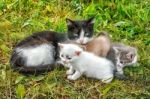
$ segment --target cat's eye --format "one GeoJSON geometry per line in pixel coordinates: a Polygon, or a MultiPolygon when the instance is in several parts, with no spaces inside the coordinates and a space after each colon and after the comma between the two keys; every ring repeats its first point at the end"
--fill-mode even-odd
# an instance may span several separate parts
{"type": "Polygon", "coordinates": [[[78,37],[78,34],[74,34],[75,37],[78,37]]]}
{"type": "Polygon", "coordinates": [[[62,57],[64,57],[63,53],[61,56],[62,57]]]}
{"type": "Polygon", "coordinates": [[[90,34],[86,33],[85,36],[90,36],[90,34]]]}
{"type": "Polygon", "coordinates": [[[124,64],[124,62],[122,61],[119,62],[122,64],[124,64]]]}
{"type": "Polygon", "coordinates": [[[73,59],[67,55],[66,58],[70,60],[71,59],[73,59]]]}

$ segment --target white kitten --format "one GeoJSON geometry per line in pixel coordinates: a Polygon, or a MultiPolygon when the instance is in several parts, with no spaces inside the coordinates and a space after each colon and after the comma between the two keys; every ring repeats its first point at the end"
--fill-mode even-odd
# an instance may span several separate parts
{"type": "Polygon", "coordinates": [[[82,74],[87,76],[88,77],[96,78],[97,79],[102,80],[102,82],[107,83],[111,82],[114,76],[114,67],[113,63],[105,58],[99,57],[91,53],[83,51],[84,50],[76,45],[72,44],[59,44],[60,48],[60,57],[62,62],[66,64],[69,64],[69,66],[66,66],[70,68],[67,72],[67,74],[73,74],[68,76],[67,78],[71,80],[75,80],[79,78],[82,74]]]}

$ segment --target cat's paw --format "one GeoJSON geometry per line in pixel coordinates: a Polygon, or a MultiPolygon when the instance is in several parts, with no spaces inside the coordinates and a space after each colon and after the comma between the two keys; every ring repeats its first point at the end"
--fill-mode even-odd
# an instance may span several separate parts
{"type": "Polygon", "coordinates": [[[121,74],[117,72],[116,71],[115,76],[116,78],[122,80],[124,80],[129,79],[123,74],[121,74]]]}
{"type": "Polygon", "coordinates": [[[67,70],[66,73],[68,75],[72,75],[74,71],[70,70],[67,70]]]}
{"type": "Polygon", "coordinates": [[[103,83],[109,83],[113,80],[113,76],[103,79],[102,80],[103,83]]]}
{"type": "Polygon", "coordinates": [[[74,76],[70,75],[69,76],[68,74],[67,79],[72,80],[76,80],[76,78],[74,76]]]}

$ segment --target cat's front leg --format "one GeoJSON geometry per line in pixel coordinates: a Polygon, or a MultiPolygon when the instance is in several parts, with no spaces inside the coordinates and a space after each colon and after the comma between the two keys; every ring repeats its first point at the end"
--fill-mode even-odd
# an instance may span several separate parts
{"type": "Polygon", "coordinates": [[[79,78],[79,77],[83,74],[78,71],[74,71],[76,72],[72,75],[68,75],[67,78],[70,80],[75,80],[79,78]]]}
{"type": "Polygon", "coordinates": [[[110,74],[106,76],[102,79],[103,84],[104,83],[109,83],[113,80],[114,76],[113,74],[110,74]]]}
{"type": "Polygon", "coordinates": [[[72,75],[74,73],[74,69],[71,64],[67,64],[69,65],[68,68],[69,66],[69,70],[66,71],[67,76],[68,75],[72,75]]]}
{"type": "Polygon", "coordinates": [[[126,79],[127,78],[124,74],[123,69],[123,67],[117,66],[117,71],[115,73],[115,77],[122,80],[122,79],[126,79]]]}

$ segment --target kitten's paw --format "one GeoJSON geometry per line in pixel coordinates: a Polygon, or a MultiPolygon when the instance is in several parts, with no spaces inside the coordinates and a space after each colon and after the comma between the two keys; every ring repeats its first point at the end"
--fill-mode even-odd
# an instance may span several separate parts
{"type": "Polygon", "coordinates": [[[68,75],[72,75],[74,71],[70,70],[67,70],[66,73],[68,75]]]}
{"type": "Polygon", "coordinates": [[[67,78],[67,79],[72,80],[76,80],[72,75],[68,75],[67,78]]]}
{"type": "Polygon", "coordinates": [[[117,72],[116,71],[115,76],[116,78],[122,80],[124,80],[129,79],[123,74],[121,74],[117,72]]]}
{"type": "Polygon", "coordinates": [[[101,80],[103,81],[101,82],[106,83],[110,83],[113,79],[113,77],[109,77],[101,80]]]}

